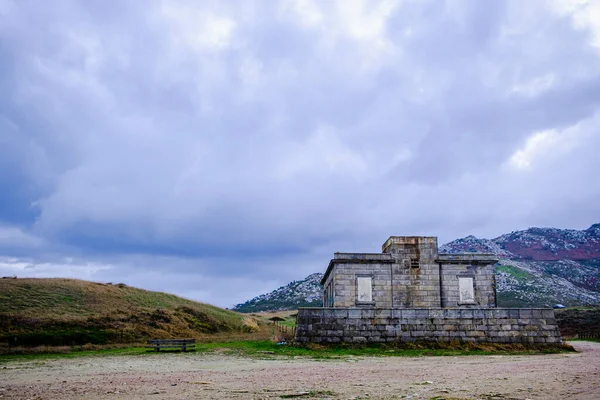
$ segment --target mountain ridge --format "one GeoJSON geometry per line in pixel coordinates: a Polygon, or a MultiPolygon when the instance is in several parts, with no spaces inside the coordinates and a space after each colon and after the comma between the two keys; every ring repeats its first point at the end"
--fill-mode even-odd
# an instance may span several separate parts
{"type": "Polygon", "coordinates": [[[587,260],[600,258],[600,223],[596,223],[584,230],[532,227],[525,230],[511,232],[492,239],[479,239],[472,235],[447,243],[440,247],[440,252],[447,252],[452,253],[469,251],[484,252],[490,252],[504,258],[538,261],[555,261],[567,259],[572,260],[587,260]]]}

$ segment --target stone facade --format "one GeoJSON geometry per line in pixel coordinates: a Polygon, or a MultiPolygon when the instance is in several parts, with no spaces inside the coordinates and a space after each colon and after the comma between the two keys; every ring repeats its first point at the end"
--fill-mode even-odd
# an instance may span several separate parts
{"type": "Polygon", "coordinates": [[[426,340],[445,341],[454,340],[505,343],[553,343],[562,342],[552,309],[496,309],[496,293],[493,265],[499,260],[490,254],[438,254],[437,238],[416,236],[406,237],[391,236],[382,247],[382,253],[335,253],[321,282],[323,286],[323,308],[300,308],[297,319],[296,340],[300,342],[334,343],[339,342],[384,342],[426,340]]]}
{"type": "Polygon", "coordinates": [[[439,255],[437,249],[437,237],[391,237],[383,244],[383,253],[335,253],[321,282],[324,288],[323,307],[376,307],[380,308],[411,307],[448,307],[459,306],[475,308],[496,306],[493,266],[498,260],[494,255],[480,254],[439,255]],[[363,280],[368,287],[368,277],[371,283],[371,299],[360,298],[358,283],[363,280]],[[459,291],[461,278],[467,286],[473,298],[461,300],[459,291]]]}
{"type": "Polygon", "coordinates": [[[502,308],[488,309],[388,309],[342,308],[300,308],[297,319],[296,341],[301,342],[330,343],[363,343],[402,342],[422,340],[437,341],[449,341],[453,340],[477,342],[553,344],[562,342],[552,309],[508,309],[502,308]]]}

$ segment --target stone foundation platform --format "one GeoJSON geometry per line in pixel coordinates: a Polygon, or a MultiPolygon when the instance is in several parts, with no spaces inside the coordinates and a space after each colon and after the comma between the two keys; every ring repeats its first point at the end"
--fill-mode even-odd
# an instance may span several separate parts
{"type": "Polygon", "coordinates": [[[477,309],[443,308],[416,309],[346,308],[300,308],[298,312],[295,339],[298,342],[329,343],[365,343],[404,342],[421,340],[430,341],[448,341],[455,340],[475,342],[510,343],[561,343],[561,337],[552,309],[525,309],[503,308],[477,309]]]}

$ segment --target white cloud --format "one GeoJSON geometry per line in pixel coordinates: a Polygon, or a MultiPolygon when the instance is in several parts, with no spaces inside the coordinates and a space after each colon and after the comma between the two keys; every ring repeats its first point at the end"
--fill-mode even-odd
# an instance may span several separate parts
{"type": "Polygon", "coordinates": [[[324,174],[347,175],[354,179],[360,179],[367,171],[368,165],[360,154],[345,145],[336,131],[329,127],[320,127],[300,144],[292,143],[286,148],[282,158],[282,164],[277,170],[278,179],[288,179],[297,174],[310,173],[324,174]]]}
{"type": "Polygon", "coordinates": [[[302,24],[308,27],[320,26],[324,18],[322,13],[316,1],[312,0],[290,0],[280,2],[281,12],[291,12],[297,15],[302,24]]]}
{"type": "Polygon", "coordinates": [[[221,50],[230,46],[232,42],[236,24],[234,20],[228,17],[218,13],[209,11],[196,2],[181,2],[165,1],[161,3],[160,11],[160,15],[168,21],[168,26],[169,30],[165,33],[171,36],[172,43],[183,48],[190,48],[200,50],[221,50]]]}
{"type": "Polygon", "coordinates": [[[0,225],[0,249],[5,248],[33,248],[41,246],[44,242],[41,238],[26,232],[19,227],[0,225]]]}
{"type": "Polygon", "coordinates": [[[533,133],[527,140],[524,147],[516,151],[510,158],[509,162],[514,168],[521,169],[530,169],[536,157],[542,156],[546,152],[553,151],[560,143],[560,136],[556,131],[552,130],[533,133]]]}
{"type": "Polygon", "coordinates": [[[33,259],[21,258],[0,257],[0,275],[6,276],[29,277],[64,277],[93,280],[100,271],[111,270],[113,266],[83,261],[78,262],[72,259],[65,259],[54,262],[41,262],[33,259]]]}
{"type": "Polygon", "coordinates": [[[572,18],[573,24],[577,29],[589,29],[591,32],[591,44],[600,50],[600,3],[596,0],[573,0],[569,1],[551,0],[549,3],[551,9],[560,15],[569,16],[572,18]]]}
{"type": "Polygon", "coordinates": [[[548,161],[553,161],[568,156],[577,159],[577,151],[582,151],[581,147],[593,141],[592,134],[589,129],[590,125],[596,126],[600,114],[596,114],[595,116],[572,126],[559,130],[554,129],[535,132],[527,138],[524,145],[510,156],[508,163],[511,167],[517,170],[531,170],[535,168],[537,164],[548,165],[548,161]]]}
{"type": "Polygon", "coordinates": [[[510,92],[520,94],[527,96],[535,96],[539,95],[545,91],[550,89],[556,81],[555,77],[551,75],[544,75],[544,76],[535,78],[527,82],[519,83],[513,86],[510,90],[510,92]]]}

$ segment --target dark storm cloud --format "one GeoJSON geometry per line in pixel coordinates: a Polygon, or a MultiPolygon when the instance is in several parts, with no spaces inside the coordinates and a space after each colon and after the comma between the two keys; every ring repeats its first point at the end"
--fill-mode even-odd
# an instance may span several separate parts
{"type": "Polygon", "coordinates": [[[600,90],[599,26],[594,25],[594,3],[568,9],[561,2],[320,2],[304,1],[233,3],[206,1],[144,2],[58,1],[50,3],[0,0],[0,239],[0,272],[42,276],[66,275],[136,284],[227,305],[324,268],[333,251],[376,251],[388,235],[417,234],[440,235],[440,242],[473,233],[488,237],[533,225],[585,228],[600,216],[597,156],[600,90]],[[185,279],[185,287],[164,278],[165,273],[185,279]]]}

